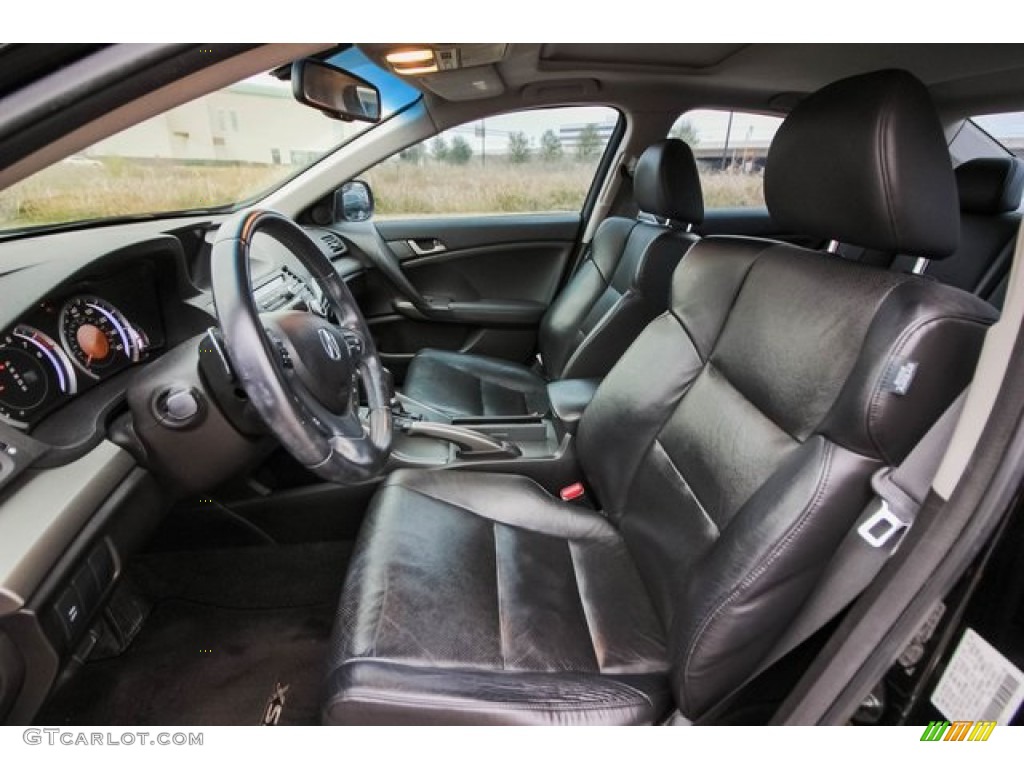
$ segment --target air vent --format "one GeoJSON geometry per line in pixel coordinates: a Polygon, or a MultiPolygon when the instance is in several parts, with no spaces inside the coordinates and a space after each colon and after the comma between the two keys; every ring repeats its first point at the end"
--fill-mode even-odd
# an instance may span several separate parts
{"type": "Polygon", "coordinates": [[[335,258],[339,257],[347,253],[347,249],[340,237],[332,232],[322,232],[321,239],[328,248],[333,254],[335,258]]]}

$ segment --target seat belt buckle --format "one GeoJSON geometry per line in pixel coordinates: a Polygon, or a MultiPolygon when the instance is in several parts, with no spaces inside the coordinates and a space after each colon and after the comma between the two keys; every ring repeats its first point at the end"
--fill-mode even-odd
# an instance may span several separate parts
{"type": "Polygon", "coordinates": [[[882,548],[895,536],[909,526],[892,512],[887,502],[883,498],[880,502],[879,508],[866,520],[858,527],[857,532],[860,537],[871,546],[875,548],[882,548]]]}
{"type": "Polygon", "coordinates": [[[585,489],[583,483],[577,482],[561,489],[559,493],[560,498],[566,502],[571,502],[582,498],[585,494],[585,489]]]}

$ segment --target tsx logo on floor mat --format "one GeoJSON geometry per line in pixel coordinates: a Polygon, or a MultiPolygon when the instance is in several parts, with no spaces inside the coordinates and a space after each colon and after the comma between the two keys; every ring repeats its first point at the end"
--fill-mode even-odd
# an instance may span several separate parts
{"type": "Polygon", "coordinates": [[[269,698],[266,705],[261,724],[265,726],[274,726],[278,724],[286,702],[286,695],[290,689],[290,685],[283,685],[279,682],[275,684],[275,689],[273,693],[269,698]]]}

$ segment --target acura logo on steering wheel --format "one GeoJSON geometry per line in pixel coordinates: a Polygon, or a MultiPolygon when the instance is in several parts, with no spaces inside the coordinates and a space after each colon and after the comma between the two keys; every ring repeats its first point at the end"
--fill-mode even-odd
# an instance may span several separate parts
{"type": "Polygon", "coordinates": [[[341,350],[339,345],[333,334],[321,327],[318,331],[318,335],[323,346],[328,356],[332,360],[337,361],[341,359],[341,350]]]}

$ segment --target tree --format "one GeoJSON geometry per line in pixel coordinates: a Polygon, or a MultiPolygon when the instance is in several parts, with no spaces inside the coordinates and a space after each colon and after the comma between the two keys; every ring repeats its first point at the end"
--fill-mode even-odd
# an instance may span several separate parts
{"type": "Polygon", "coordinates": [[[699,142],[697,131],[690,121],[682,118],[675,123],[669,133],[669,137],[680,139],[689,145],[691,148],[697,146],[699,142]]]}
{"type": "Polygon", "coordinates": [[[452,141],[449,153],[449,162],[458,165],[466,165],[471,159],[473,152],[471,145],[463,136],[455,136],[452,141]]]}
{"type": "Polygon", "coordinates": [[[522,164],[529,160],[531,152],[529,139],[523,131],[515,131],[509,134],[508,140],[507,155],[510,163],[517,164],[522,164]]]}
{"type": "Polygon", "coordinates": [[[553,129],[548,129],[542,135],[540,141],[540,154],[543,161],[548,162],[555,162],[562,159],[564,153],[561,141],[553,129]]]}
{"type": "Polygon", "coordinates": [[[420,143],[407,148],[399,153],[399,158],[401,162],[413,165],[420,165],[425,155],[425,147],[420,143]]]}
{"type": "Polygon", "coordinates": [[[450,151],[449,146],[444,137],[439,135],[431,142],[431,153],[434,159],[439,162],[448,162],[450,151]]]}
{"type": "Polygon", "coordinates": [[[602,143],[601,137],[596,124],[590,123],[583,127],[579,134],[576,147],[577,157],[582,160],[589,160],[594,158],[599,154],[602,143]]]}

